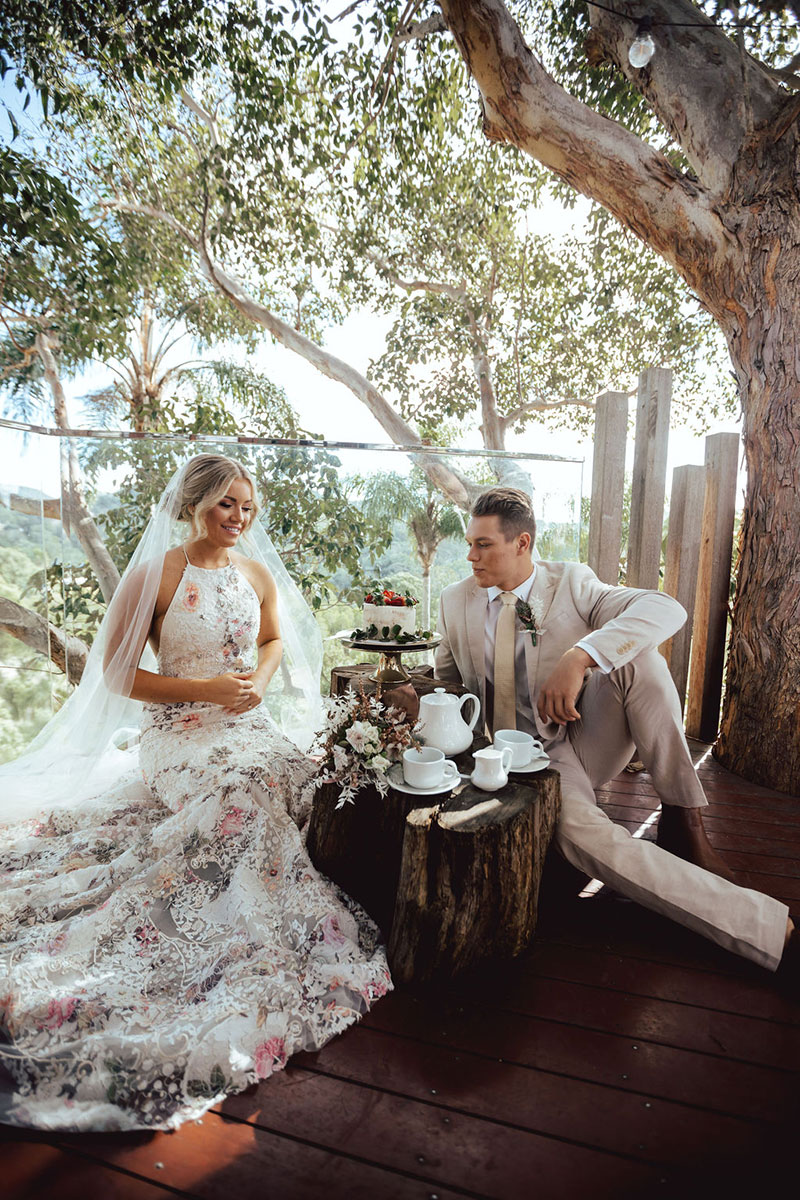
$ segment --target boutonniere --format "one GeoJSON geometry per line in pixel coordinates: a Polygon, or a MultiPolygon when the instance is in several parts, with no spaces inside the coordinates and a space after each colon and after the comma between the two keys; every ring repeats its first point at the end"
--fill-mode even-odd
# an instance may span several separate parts
{"type": "Polygon", "coordinates": [[[515,609],[521,625],[524,630],[530,633],[532,645],[536,646],[538,637],[542,635],[545,631],[540,624],[543,616],[541,602],[535,599],[532,605],[519,599],[516,604],[515,609]]]}

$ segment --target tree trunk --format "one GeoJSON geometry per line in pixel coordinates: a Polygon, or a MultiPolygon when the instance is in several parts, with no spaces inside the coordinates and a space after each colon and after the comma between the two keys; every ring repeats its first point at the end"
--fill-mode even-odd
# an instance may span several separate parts
{"type": "MultiPolygon", "coordinates": [[[[84,496],[79,466],[73,443],[66,439],[66,461],[62,460],[62,483],[61,516],[65,531],[69,536],[70,528],[74,531],[98,580],[105,602],[109,602],[119,582],[120,576],[92,517],[84,496]]],[[[69,429],[66,401],[57,366],[52,339],[42,330],[36,336],[36,346],[53,399],[56,424],[62,429],[69,429]]]]}
{"type": "Polygon", "coordinates": [[[430,623],[431,615],[431,563],[427,561],[423,561],[423,567],[422,578],[423,582],[422,593],[422,620],[421,625],[424,630],[429,630],[431,627],[430,623]]]}
{"type": "Polygon", "coordinates": [[[742,392],[747,485],[740,539],[740,554],[720,733],[715,755],[726,767],[747,778],[787,792],[800,793],[800,352],[800,223],[796,219],[791,235],[786,225],[771,239],[773,248],[786,247],[780,254],[780,278],[770,286],[769,265],[779,256],[768,253],[762,236],[751,250],[751,281],[767,273],[764,290],[753,289],[748,299],[749,319],[728,337],[742,392]]]}
{"type": "Polygon", "coordinates": [[[502,0],[439,0],[444,18],[481,93],[486,137],[517,146],[604,207],[680,273],[725,332],[740,388],[748,479],[722,724],[716,753],[722,763],[749,778],[782,790],[800,791],[800,336],[800,210],[797,181],[799,98],[783,90],[759,63],[739,51],[710,20],[691,25],[699,10],[684,0],[664,0],[659,10],[658,52],[645,71],[636,71],[627,61],[631,24],[614,8],[590,8],[594,54],[611,62],[631,81],[684,150],[695,172],[684,173],[646,142],[565,92],[532,54],[502,0]]]}

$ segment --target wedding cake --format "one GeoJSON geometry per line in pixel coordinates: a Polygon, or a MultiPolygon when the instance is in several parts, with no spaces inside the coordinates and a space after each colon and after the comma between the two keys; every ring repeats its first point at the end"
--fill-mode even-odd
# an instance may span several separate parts
{"type": "Polygon", "coordinates": [[[384,587],[374,587],[364,595],[363,608],[363,626],[366,631],[375,626],[378,631],[378,636],[389,636],[383,632],[387,627],[390,632],[399,625],[401,633],[411,635],[415,634],[417,623],[417,608],[419,601],[408,593],[401,594],[384,587]]]}

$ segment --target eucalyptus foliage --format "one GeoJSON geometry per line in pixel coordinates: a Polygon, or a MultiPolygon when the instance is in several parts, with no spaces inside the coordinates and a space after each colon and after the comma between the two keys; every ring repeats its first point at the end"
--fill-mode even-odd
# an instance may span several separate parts
{"type": "MultiPolygon", "coordinates": [[[[160,307],[173,312],[189,286],[198,304],[191,320],[217,315],[216,335],[245,336],[249,320],[213,273],[214,261],[242,280],[254,301],[317,345],[336,341],[330,330],[356,306],[378,309],[391,321],[385,352],[374,355],[369,376],[410,429],[430,438],[446,421],[452,429],[482,427],[485,445],[502,449],[506,430],[523,428],[546,412],[549,421],[583,427],[592,420],[591,402],[601,389],[630,386],[643,367],[667,362],[677,370],[677,412],[702,424],[733,402],[714,325],[670,271],[596,212],[588,229],[555,241],[542,235],[539,204],[550,185],[527,157],[484,144],[478,102],[448,36],[398,41],[399,20],[411,10],[418,20],[436,13],[436,5],[360,4],[340,22],[332,5],[304,2],[262,5],[246,0],[214,6],[126,4],[58,6],[48,23],[18,7],[6,22],[1,47],[50,105],[46,138],[49,158],[80,200],[80,211],[101,214],[106,238],[138,259],[124,271],[158,292],[160,307]]],[[[601,67],[578,79],[584,33],[580,5],[517,5],[531,35],[559,58],[565,80],[600,89],[601,67]]],[[[636,123],[652,120],[637,94],[612,79],[610,103],[636,123]]]]}

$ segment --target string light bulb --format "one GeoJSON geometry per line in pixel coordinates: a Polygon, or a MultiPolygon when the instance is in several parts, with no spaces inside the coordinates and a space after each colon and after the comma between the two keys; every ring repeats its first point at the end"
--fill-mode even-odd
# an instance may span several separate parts
{"type": "Polygon", "coordinates": [[[651,16],[644,16],[639,20],[635,38],[628,51],[628,58],[631,65],[635,68],[640,69],[647,65],[655,53],[655,44],[651,35],[652,21],[651,16]]]}

